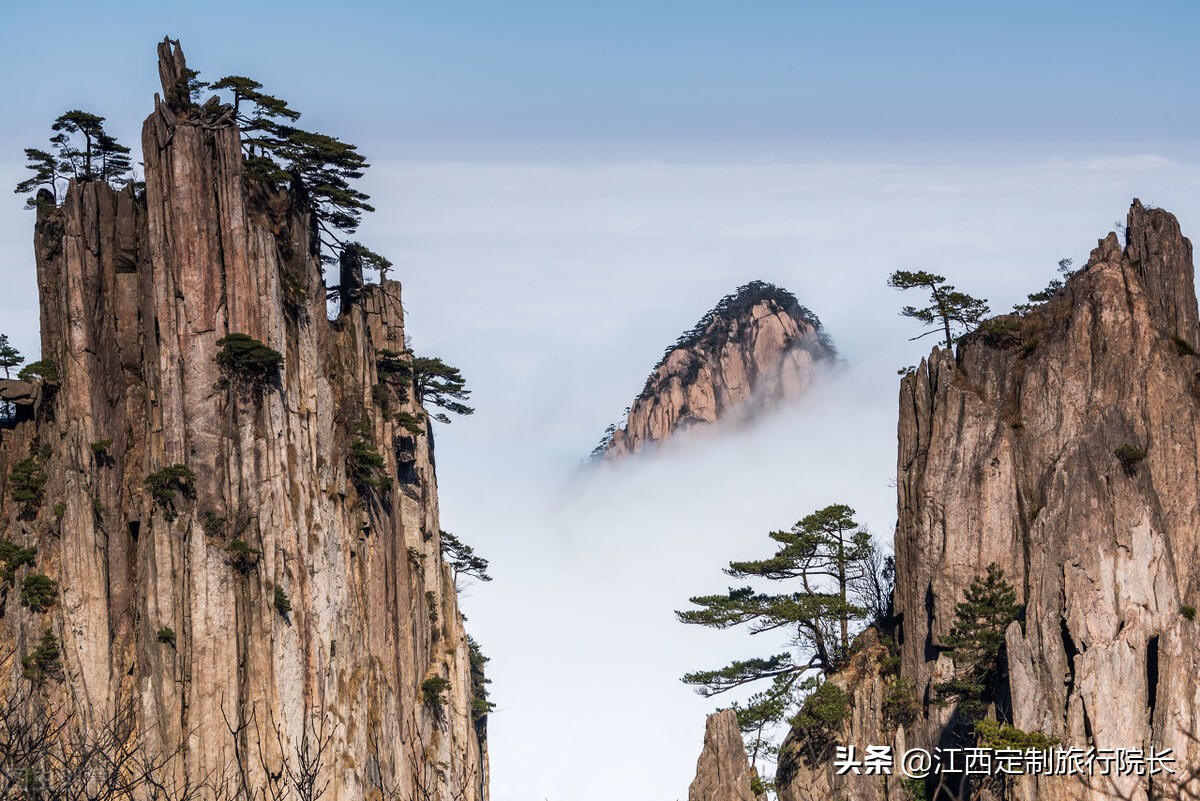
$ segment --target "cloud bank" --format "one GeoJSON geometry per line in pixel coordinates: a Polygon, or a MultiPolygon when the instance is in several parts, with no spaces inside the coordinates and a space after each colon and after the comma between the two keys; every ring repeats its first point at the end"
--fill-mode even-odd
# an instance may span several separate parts
{"type": "MultiPolygon", "coordinates": [[[[1174,153],[1104,148],[1063,157],[1050,150],[1012,154],[984,147],[949,154],[929,151],[818,159],[746,156],[674,161],[512,160],[377,162],[367,181],[379,212],[361,230],[361,240],[395,260],[416,349],[464,368],[478,413],[436,430],[443,524],[492,560],[493,583],[471,587],[464,602],[470,628],[490,656],[496,712],[491,723],[493,797],[499,801],[656,801],[685,797],[703,735],[703,716],[717,706],[678,682],[681,673],[776,647],[741,635],[682,626],[673,617],[689,596],[725,589],[724,563],[771,553],[767,534],[832,501],[851,504],[877,536],[888,540],[894,523],[896,368],[917,362],[931,341],[908,342],[918,331],[895,313],[906,300],[883,283],[894,268],[935,270],[1002,311],[1045,285],[1063,256],[1081,263],[1136,196],[1177,213],[1186,233],[1200,229],[1200,165],[1174,153]],[[785,287],[819,315],[850,367],[820,382],[807,400],[734,435],[680,444],[657,457],[580,473],[579,462],[637,393],[663,349],[726,293],[756,277],[785,287]]],[[[0,325],[32,359],[38,351],[36,293],[31,247],[32,217],[15,199],[0,206],[0,325]]],[[[20,168],[0,163],[0,182],[15,184],[20,168]]]]}

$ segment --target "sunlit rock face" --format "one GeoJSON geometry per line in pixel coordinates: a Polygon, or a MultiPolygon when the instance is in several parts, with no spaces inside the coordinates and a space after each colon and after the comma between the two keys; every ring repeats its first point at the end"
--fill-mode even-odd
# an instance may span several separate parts
{"type": "Polygon", "coordinates": [[[647,450],[668,440],[674,433],[694,426],[710,424],[733,414],[749,416],[800,398],[810,388],[817,363],[835,360],[836,354],[828,338],[822,333],[820,320],[787,291],[763,282],[752,282],[725,298],[667,351],[628,411],[624,425],[611,431],[596,451],[611,458],[647,450]]]}
{"type": "Polygon", "coordinates": [[[34,612],[12,590],[2,594],[0,687],[21,687],[23,664],[48,626],[61,645],[61,676],[44,684],[48,710],[97,737],[119,723],[121,741],[160,764],[156,798],[182,798],[202,784],[205,798],[313,797],[296,788],[301,766],[326,799],[411,798],[475,801],[486,798],[487,764],[484,720],[473,706],[469,649],[453,580],[441,554],[436,480],[427,423],[418,434],[396,421],[396,410],[422,419],[423,409],[392,387],[381,399],[380,358],[404,350],[404,318],[398,281],[367,285],[329,321],[321,266],[303,199],[263,187],[244,171],[239,129],[221,104],[191,105],[178,89],[186,68],[177,46],[159,47],[164,94],[143,127],[145,192],[115,191],[99,181],[72,183],[61,207],[39,209],[35,235],[44,358],[57,365],[57,379],[30,391],[9,381],[3,390],[36,404],[0,432],[0,538],[37,551],[32,568],[58,582],[59,598],[47,611],[34,612]],[[277,384],[256,392],[227,386],[216,361],[221,337],[244,332],[283,355],[277,384]],[[13,466],[32,457],[44,476],[40,504],[16,500],[13,466]],[[375,487],[353,480],[347,462],[356,442],[372,448],[382,461],[375,487]],[[147,478],[177,464],[187,468],[165,499],[150,492],[147,478]]]}
{"type": "MultiPolygon", "coordinates": [[[[955,665],[944,647],[966,588],[993,562],[1001,566],[1025,607],[1024,618],[1008,627],[1004,680],[996,710],[1020,729],[1056,738],[1063,747],[1110,749],[1173,748],[1180,777],[1193,776],[1200,761],[1200,672],[1197,668],[1200,592],[1200,341],[1190,243],[1171,214],[1132,203],[1123,244],[1114,233],[1101,240],[1084,268],[1045,304],[1023,316],[1002,317],[963,339],[955,352],[937,349],[900,387],[895,613],[900,674],[911,681],[923,714],[897,732],[908,747],[932,748],[946,737],[953,709],[936,705],[933,684],[950,677],[955,665]]],[[[995,783],[976,782],[962,792],[965,798],[1097,799],[1195,798],[1160,777],[1013,777],[1000,797],[995,783]]],[[[784,801],[817,798],[805,788],[830,785],[829,766],[786,756],[784,801]]],[[[860,746],[896,730],[878,712],[842,735],[860,746]]],[[[898,790],[895,779],[874,779],[874,789],[846,798],[875,798],[883,785],[898,790]]]]}

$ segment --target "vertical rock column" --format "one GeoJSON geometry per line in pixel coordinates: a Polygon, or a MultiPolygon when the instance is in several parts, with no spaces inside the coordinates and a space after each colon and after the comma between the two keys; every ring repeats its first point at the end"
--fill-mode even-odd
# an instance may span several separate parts
{"type": "MultiPolygon", "coordinates": [[[[8,592],[0,627],[25,656],[48,622],[63,641],[64,678],[46,688],[60,710],[74,706],[93,728],[128,712],[145,751],[168,758],[167,778],[208,782],[235,797],[279,787],[303,750],[319,751],[327,799],[411,798],[479,801],[486,798],[486,746],[473,725],[469,654],[450,571],[441,557],[436,482],[426,421],[418,433],[398,423],[396,412],[425,417],[408,392],[380,381],[378,363],[405,350],[399,283],[368,285],[334,322],[326,318],[324,285],[306,207],[297,197],[271,189],[244,172],[238,129],[220,104],[193,105],[177,81],[187,70],[176,44],[159,47],[165,94],[144,126],[145,197],[92,182],[72,184],[62,208],[39,212],[36,237],[45,355],[58,366],[58,378],[44,384],[37,414],[0,437],[0,521],[6,539],[38,549],[37,568],[60,582],[61,604],[35,615],[8,592]],[[241,386],[218,368],[219,339],[233,332],[252,336],[284,357],[278,382],[258,389],[241,386]],[[47,476],[43,503],[32,511],[12,501],[8,477],[14,463],[35,453],[47,476]],[[383,457],[374,486],[355,482],[346,465],[357,448],[383,457]],[[183,465],[166,496],[153,497],[146,479],[183,465]]],[[[4,680],[20,681],[17,659],[4,680]]]]}

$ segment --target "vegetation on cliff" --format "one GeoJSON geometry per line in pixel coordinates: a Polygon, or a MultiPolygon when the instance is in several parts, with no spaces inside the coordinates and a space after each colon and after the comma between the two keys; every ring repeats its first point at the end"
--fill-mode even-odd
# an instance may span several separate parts
{"type": "Polygon", "coordinates": [[[789,635],[795,650],[767,656],[736,660],[723,668],[687,673],[682,679],[707,698],[755,682],[768,682],[766,689],[751,696],[746,704],[734,704],[742,732],[749,734],[752,759],[770,758],[778,751],[771,734],[779,724],[793,719],[803,721],[806,728],[829,724],[834,708],[844,708],[824,680],[841,666],[850,649],[852,636],[864,621],[885,615],[890,598],[891,562],[882,559],[868,532],[854,520],[854,510],[843,504],[830,505],[803,518],[788,530],[768,534],[778,545],[776,553],[767,559],[731,562],[724,572],[734,578],[767,580],[787,585],[778,592],[759,592],[749,585],[731,589],[725,594],[692,597],[689,601],[700,608],[675,613],[681,622],[721,629],[747,625],[751,634],[782,632],[789,635]]]}
{"type": "MultiPolygon", "coordinates": [[[[673,345],[666,348],[655,369],[662,365],[674,350],[694,348],[707,351],[722,345],[728,340],[732,327],[751,314],[753,308],[761,303],[770,303],[794,319],[808,324],[818,331],[822,331],[822,324],[817,315],[801,304],[794,294],[769,282],[755,280],[740,286],[733,292],[722,297],[715,306],[704,314],[692,328],[682,333],[673,345]]],[[[837,355],[832,340],[822,332],[820,341],[824,348],[821,358],[832,358],[837,355]]]]}
{"type": "Polygon", "coordinates": [[[220,349],[215,359],[220,368],[224,384],[259,393],[270,387],[278,387],[280,380],[280,371],[283,361],[282,354],[259,341],[243,333],[231,333],[216,341],[220,349]]]}
{"type": "Polygon", "coordinates": [[[964,599],[955,605],[955,624],[945,641],[946,653],[954,660],[954,672],[950,678],[934,686],[940,703],[956,702],[958,716],[970,726],[987,716],[989,706],[995,701],[1005,659],[1005,633],[1010,623],[1018,619],[1023,607],[1017,602],[1015,591],[997,564],[993,563],[988,566],[986,574],[975,578],[965,592],[964,599]]]}
{"type": "Polygon", "coordinates": [[[897,270],[888,278],[888,285],[899,290],[922,289],[929,293],[928,305],[919,307],[907,306],[902,308],[900,315],[934,327],[910,339],[916,340],[932,334],[943,335],[945,347],[952,348],[960,335],[977,327],[989,310],[986,299],[979,299],[958,290],[952,285],[948,284],[944,276],[922,271],[897,270]]]}
{"type": "Polygon", "coordinates": [[[453,534],[444,530],[440,532],[441,550],[443,557],[451,568],[453,577],[457,583],[460,576],[467,576],[485,582],[489,582],[493,579],[487,572],[489,561],[477,554],[472,546],[466,544],[453,534]]]}
{"type": "Polygon", "coordinates": [[[1065,286],[1066,282],[1077,272],[1072,270],[1073,260],[1069,258],[1063,258],[1058,261],[1058,277],[1052,278],[1044,289],[1027,295],[1027,302],[1013,305],[1013,311],[1022,314],[1027,314],[1048,301],[1060,292],[1065,286]]]}
{"type": "Polygon", "coordinates": [[[0,334],[0,369],[3,369],[5,378],[7,379],[11,378],[10,370],[18,367],[24,362],[24,358],[18,349],[12,346],[6,334],[0,334]]]}
{"type": "MultiPolygon", "coordinates": [[[[264,91],[262,85],[249,77],[230,75],[211,83],[199,80],[197,70],[187,70],[184,85],[171,96],[177,111],[202,113],[214,123],[230,120],[239,125],[245,165],[250,176],[274,192],[291,192],[296,201],[311,213],[314,224],[314,241],[321,250],[322,263],[335,264],[342,253],[353,253],[361,264],[385,274],[392,262],[349,237],[356,232],[364,213],[374,211],[368,196],[354,185],[370,165],[354,144],[294,125],[301,115],[284,100],[264,91]],[[199,94],[206,89],[216,92],[215,100],[225,97],[228,103],[214,107],[211,102],[200,106],[199,94]]],[[[60,203],[67,182],[101,180],[117,188],[133,182],[131,149],[117,141],[104,127],[105,118],[76,108],[59,116],[53,123],[49,149],[25,148],[30,175],[16,184],[15,192],[29,195],[26,208],[60,203]]]]}
{"type": "MultiPolygon", "coordinates": [[[[57,205],[67,180],[86,181],[100,180],[115,186],[121,186],[132,181],[132,166],[131,149],[118,141],[104,129],[105,118],[79,109],[73,109],[59,116],[51,126],[50,150],[26,147],[27,168],[34,174],[16,185],[15,192],[21,194],[36,193],[44,189],[52,205],[57,205]]],[[[38,194],[27,198],[26,208],[36,208],[40,202],[38,194]]]]}

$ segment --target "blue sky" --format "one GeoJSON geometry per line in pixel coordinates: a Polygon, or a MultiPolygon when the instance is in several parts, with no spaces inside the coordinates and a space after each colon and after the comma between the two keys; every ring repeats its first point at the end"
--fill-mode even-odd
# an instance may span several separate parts
{"type": "Polygon", "coordinates": [[[129,2],[101,17],[89,3],[56,2],[53,23],[42,4],[8,4],[0,36],[0,70],[12,77],[1,90],[6,110],[5,138],[36,142],[48,122],[66,106],[81,105],[107,115],[133,136],[154,85],[152,43],[166,33],[181,38],[193,65],[209,76],[247,72],[292,101],[316,128],[383,145],[399,141],[545,143],[636,141],[771,143],[922,140],[1195,139],[1200,106],[1191,100],[1200,75],[1193,35],[1200,26],[1200,6],[1187,2],[1116,3],[808,2],[801,0],[611,2],[416,0],[383,3],[129,2]]]}
{"type": "Polygon", "coordinates": [[[894,268],[932,269],[1002,311],[1045,285],[1063,256],[1082,262],[1137,196],[1177,213],[1186,235],[1200,232],[1200,61],[1194,45],[1200,10],[1195,2],[823,3],[771,0],[664,2],[226,2],[203,3],[129,2],[101,15],[93,3],[7,4],[0,28],[0,326],[31,359],[37,354],[36,287],[30,243],[33,218],[6,189],[22,177],[21,148],[46,142],[50,120],[72,106],[106,115],[116,136],[136,147],[157,86],[154,45],[166,34],[182,39],[189,63],[206,77],[249,74],[304,112],[303,124],[359,144],[374,165],[363,183],[378,210],[362,225],[362,240],[394,260],[416,349],[464,368],[479,412],[437,431],[442,523],[493,561],[494,583],[473,587],[463,605],[489,656],[498,710],[490,726],[494,800],[652,801],[685,797],[711,702],[680,684],[680,673],[755,653],[736,635],[680,627],[671,615],[693,594],[723,590],[722,563],[769,553],[765,535],[830,502],[849,503],[885,544],[894,522],[896,368],[919,361],[929,344],[896,311],[906,300],[883,283],[894,268]],[[664,457],[582,479],[575,469],[609,422],[630,402],[663,349],[728,291],[757,277],[786,286],[821,317],[850,366],[809,400],[748,434],[685,445],[664,457]]]}

